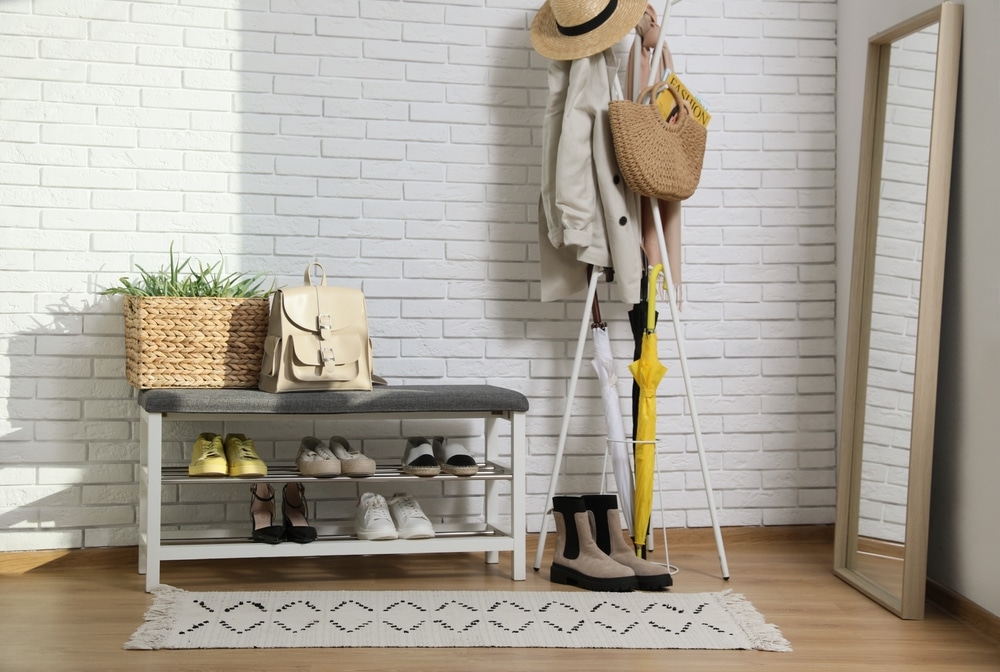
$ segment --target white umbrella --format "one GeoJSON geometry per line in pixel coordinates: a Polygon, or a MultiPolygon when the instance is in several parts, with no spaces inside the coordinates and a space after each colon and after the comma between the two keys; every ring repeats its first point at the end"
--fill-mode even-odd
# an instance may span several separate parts
{"type": "Polygon", "coordinates": [[[608,438],[619,499],[619,509],[624,513],[629,532],[633,533],[633,474],[629,454],[620,402],[618,386],[619,381],[610,345],[610,340],[606,327],[597,323],[592,329],[595,354],[592,364],[601,383],[601,393],[604,406],[608,438]]]}

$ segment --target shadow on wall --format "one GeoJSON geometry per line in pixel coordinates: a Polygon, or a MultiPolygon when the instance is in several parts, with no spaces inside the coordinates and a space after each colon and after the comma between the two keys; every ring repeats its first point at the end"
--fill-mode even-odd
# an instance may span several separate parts
{"type": "MultiPolygon", "coordinates": [[[[960,271],[964,246],[962,239],[965,227],[953,224],[963,222],[962,199],[958,195],[963,194],[963,142],[956,141],[953,148],[947,243],[945,255],[935,423],[933,465],[931,473],[931,501],[928,536],[933,542],[929,545],[927,575],[947,586],[947,579],[959,573],[960,552],[963,547],[959,536],[962,526],[956,518],[961,509],[953,505],[959,500],[960,489],[957,446],[969,445],[966,429],[971,402],[962,395],[968,388],[962,378],[963,366],[969,356],[962,351],[961,327],[969,322],[964,314],[962,297],[969,295],[962,283],[964,276],[960,271]]],[[[956,140],[963,137],[962,120],[963,80],[960,76],[958,84],[955,134],[956,140]]]]}
{"type": "Polygon", "coordinates": [[[136,544],[137,454],[132,425],[137,415],[133,392],[124,377],[124,346],[120,299],[98,296],[97,302],[78,308],[70,305],[65,297],[59,304],[45,306],[43,313],[51,317],[51,323],[6,337],[7,373],[6,425],[0,437],[0,551],[127,545],[136,544]]]}

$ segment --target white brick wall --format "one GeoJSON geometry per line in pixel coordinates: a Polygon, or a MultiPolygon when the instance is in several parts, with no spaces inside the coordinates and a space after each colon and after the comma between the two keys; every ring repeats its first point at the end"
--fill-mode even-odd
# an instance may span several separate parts
{"type": "MultiPolygon", "coordinates": [[[[539,528],[582,309],[581,302],[540,304],[536,216],[546,61],[530,50],[527,31],[539,0],[501,3],[217,0],[170,2],[7,0],[0,4],[0,349],[0,550],[135,544],[137,413],[123,371],[120,301],[98,293],[139,266],[159,268],[172,241],[184,255],[225,256],[229,270],[274,271],[281,283],[297,283],[305,263],[317,258],[337,281],[362,288],[367,295],[378,371],[395,382],[487,382],[517,389],[529,396],[529,528],[539,528]]],[[[835,1],[688,0],[674,6],[668,32],[679,73],[709,102],[713,116],[702,186],[685,208],[683,326],[705,442],[723,525],[831,523],[834,499],[834,109],[835,1]]],[[[669,318],[661,320],[661,357],[670,368],[659,394],[667,525],[705,526],[709,519],[669,318]]],[[[345,434],[377,458],[398,459],[405,434],[470,434],[466,423],[272,423],[215,429],[250,433],[266,460],[291,460],[302,434],[345,434]]],[[[582,373],[560,492],[597,491],[604,432],[598,387],[588,364],[582,373]]],[[[169,486],[165,521],[247,521],[245,487],[169,486]]],[[[621,364],[623,407],[628,408],[630,344],[625,306],[614,305],[601,287],[602,305],[621,364]]],[[[415,492],[433,517],[475,515],[479,502],[456,497],[475,484],[415,492]]],[[[324,517],[347,517],[356,489],[312,487],[309,492],[324,517]]],[[[184,464],[191,439],[208,427],[171,426],[167,458],[184,464]]]]}

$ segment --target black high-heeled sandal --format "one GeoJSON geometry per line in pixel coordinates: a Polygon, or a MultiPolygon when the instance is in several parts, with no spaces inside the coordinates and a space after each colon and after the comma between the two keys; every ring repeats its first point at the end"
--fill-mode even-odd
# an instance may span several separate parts
{"type": "Polygon", "coordinates": [[[317,539],[317,530],[307,524],[308,507],[304,492],[304,485],[300,483],[289,483],[284,486],[282,507],[284,527],[284,538],[295,543],[308,543],[317,539]],[[289,488],[292,485],[296,486],[293,497],[289,497],[289,488]],[[290,500],[297,500],[297,504],[292,504],[290,500]]]}
{"type": "Polygon", "coordinates": [[[270,484],[253,483],[251,487],[252,496],[250,509],[252,525],[252,540],[259,543],[278,544],[283,540],[284,526],[274,524],[276,514],[274,505],[275,495],[273,488],[270,484]],[[259,485],[265,485],[269,497],[263,497],[258,494],[257,489],[259,485]]]}

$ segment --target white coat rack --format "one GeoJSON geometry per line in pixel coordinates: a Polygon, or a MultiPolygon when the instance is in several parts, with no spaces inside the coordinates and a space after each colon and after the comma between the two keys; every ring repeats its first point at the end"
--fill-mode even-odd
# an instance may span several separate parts
{"type": "MultiPolygon", "coordinates": [[[[657,199],[651,199],[651,207],[663,269],[664,285],[666,287],[678,356],[685,385],[687,398],[713,530],[720,562],[722,576],[725,581],[730,578],[724,545],[719,524],[706,456],[704,450],[697,409],[687,362],[683,333],[680,323],[676,291],[673,282],[657,199]]],[[[565,408],[546,499],[546,513],[543,517],[534,566],[536,572],[540,569],[545,548],[548,524],[548,514],[555,494],[568,432],[591,314],[596,294],[598,280],[604,274],[595,269],[590,279],[567,395],[565,408]]],[[[667,22],[671,5],[681,0],[666,0],[661,27],[660,37],[652,56],[648,86],[655,82],[665,39],[667,22]]]]}

